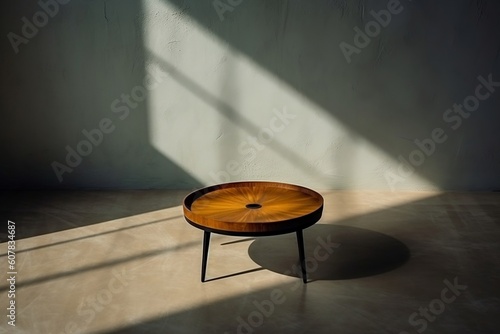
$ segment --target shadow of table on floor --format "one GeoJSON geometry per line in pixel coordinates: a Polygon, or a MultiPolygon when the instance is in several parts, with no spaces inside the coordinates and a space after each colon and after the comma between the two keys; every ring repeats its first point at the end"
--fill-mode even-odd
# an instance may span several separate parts
{"type": "MultiPolygon", "coordinates": [[[[304,239],[306,255],[306,264],[309,281],[320,280],[336,280],[357,278],[375,275],[392,270],[404,264],[410,258],[410,252],[407,246],[399,240],[381,233],[360,228],[340,225],[318,224],[304,230],[304,239]]],[[[249,247],[249,256],[259,265],[266,269],[289,276],[300,277],[300,266],[296,246],[296,238],[295,233],[285,235],[257,238],[249,247]]]]}

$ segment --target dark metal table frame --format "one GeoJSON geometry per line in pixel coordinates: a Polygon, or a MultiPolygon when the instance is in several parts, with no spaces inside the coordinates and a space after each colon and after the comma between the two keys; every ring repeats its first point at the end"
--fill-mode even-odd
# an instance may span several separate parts
{"type": "MultiPolygon", "coordinates": [[[[264,232],[260,233],[242,232],[238,232],[218,230],[213,229],[201,226],[193,222],[186,218],[187,221],[192,225],[204,231],[202,255],[201,278],[201,282],[205,282],[207,264],[208,262],[208,257],[211,233],[233,236],[246,237],[253,237],[270,236],[286,234],[294,232],[296,233],[299,256],[301,267],[302,279],[304,283],[307,283],[307,276],[305,258],[305,251],[303,237],[303,230],[302,228],[295,230],[287,230],[275,232],[264,232]]],[[[314,220],[310,225],[316,224],[316,220],[314,220]]]]}

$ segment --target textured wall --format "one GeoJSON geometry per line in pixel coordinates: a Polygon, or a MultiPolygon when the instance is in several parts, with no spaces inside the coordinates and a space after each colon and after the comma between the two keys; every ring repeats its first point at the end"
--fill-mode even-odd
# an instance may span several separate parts
{"type": "Polygon", "coordinates": [[[270,1],[233,0],[201,1],[154,0],[148,1],[48,1],[5,4],[0,25],[3,36],[1,88],[2,148],[1,182],[3,187],[179,188],[242,179],[273,179],[321,188],[378,189],[500,189],[500,142],[498,135],[500,96],[500,4],[493,0],[427,1],[392,0],[270,1]]]}

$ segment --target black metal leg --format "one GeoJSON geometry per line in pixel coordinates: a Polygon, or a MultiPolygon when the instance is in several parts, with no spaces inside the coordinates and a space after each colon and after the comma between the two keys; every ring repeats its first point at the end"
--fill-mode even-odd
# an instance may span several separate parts
{"type": "Polygon", "coordinates": [[[307,284],[307,277],[305,259],[303,236],[302,230],[297,230],[296,235],[297,233],[297,239],[299,252],[299,256],[301,265],[302,274],[303,282],[307,284]]]}
{"type": "Polygon", "coordinates": [[[201,282],[205,282],[205,276],[207,264],[208,254],[210,239],[211,232],[205,231],[204,230],[203,248],[202,259],[201,278],[201,282]]]}

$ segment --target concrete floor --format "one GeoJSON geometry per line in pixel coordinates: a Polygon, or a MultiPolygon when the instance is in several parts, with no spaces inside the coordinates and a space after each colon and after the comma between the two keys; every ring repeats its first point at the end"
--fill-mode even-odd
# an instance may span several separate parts
{"type": "Polygon", "coordinates": [[[0,285],[2,319],[0,333],[364,333],[500,333],[500,193],[431,193],[325,192],[325,210],[321,221],[304,232],[310,280],[305,286],[294,272],[298,262],[295,235],[248,239],[213,235],[207,272],[208,282],[199,283],[202,233],[183,220],[180,202],[187,191],[119,191],[85,192],[67,191],[35,192],[5,192],[1,194],[1,271],[7,273],[7,219],[16,222],[16,328],[6,324],[8,285],[4,279],[0,285]]]}

